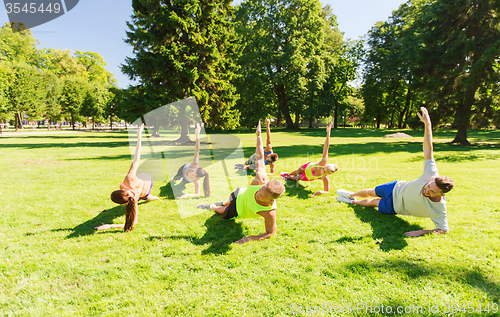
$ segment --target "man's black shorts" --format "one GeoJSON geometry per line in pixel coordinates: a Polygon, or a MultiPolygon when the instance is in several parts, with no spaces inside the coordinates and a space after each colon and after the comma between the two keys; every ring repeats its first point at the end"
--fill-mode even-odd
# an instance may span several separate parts
{"type": "Polygon", "coordinates": [[[236,208],[236,200],[238,193],[240,190],[240,188],[237,188],[234,192],[230,194],[230,203],[226,208],[224,211],[223,216],[224,219],[231,219],[237,217],[238,215],[236,208]]]}

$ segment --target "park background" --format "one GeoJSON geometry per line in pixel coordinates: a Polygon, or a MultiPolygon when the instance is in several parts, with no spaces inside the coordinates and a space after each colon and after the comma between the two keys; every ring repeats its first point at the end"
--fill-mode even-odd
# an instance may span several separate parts
{"type": "MultiPolygon", "coordinates": [[[[131,85],[120,87],[98,51],[40,47],[30,30],[5,24],[0,31],[0,118],[2,157],[2,222],[1,312],[5,315],[190,315],[291,315],[290,304],[308,306],[364,303],[395,306],[459,304],[458,315],[470,315],[470,302],[478,315],[495,315],[491,307],[499,302],[498,204],[493,199],[498,190],[499,116],[498,106],[499,4],[495,1],[414,1],[400,4],[386,20],[374,23],[364,38],[345,38],[332,7],[316,1],[247,1],[239,3],[198,1],[161,3],[161,1],[132,1],[129,33],[123,38],[133,52],[119,64],[131,85]],[[123,129],[147,112],[190,96],[195,96],[208,133],[235,133],[241,140],[246,157],[254,152],[254,135],[247,132],[261,119],[272,117],[280,171],[288,171],[320,156],[325,130],[316,128],[333,120],[331,160],[341,168],[332,180],[332,189],[369,187],[397,178],[410,180],[420,176],[422,130],[415,112],[422,106],[428,107],[435,128],[436,156],[440,173],[454,179],[458,186],[449,196],[451,234],[410,239],[403,236],[406,231],[433,226],[427,219],[385,218],[368,209],[338,205],[333,194],[306,200],[317,184],[289,185],[279,207],[278,235],[267,241],[236,247],[230,244],[245,235],[260,233],[262,223],[251,221],[226,224],[210,212],[180,220],[167,183],[155,188],[162,202],[140,206],[140,223],[130,235],[117,231],[95,235],[93,227],[107,221],[122,222],[123,207],[110,205],[107,193],[117,186],[131,162],[127,131],[105,132],[111,129],[123,129]],[[33,135],[15,134],[27,124],[36,131],[63,128],[63,122],[81,131],[97,131],[101,133],[33,135]],[[387,140],[382,135],[402,131],[415,139],[387,140]]],[[[183,123],[174,132],[160,120],[150,128],[149,136],[170,141],[189,139],[192,128],[182,112],[171,111],[183,123]]],[[[77,14],[78,6],[66,15],[77,14]]]]}

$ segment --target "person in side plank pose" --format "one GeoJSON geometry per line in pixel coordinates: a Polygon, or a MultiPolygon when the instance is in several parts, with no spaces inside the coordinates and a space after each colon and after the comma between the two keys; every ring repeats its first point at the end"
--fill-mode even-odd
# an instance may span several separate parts
{"type": "Polygon", "coordinates": [[[330,186],[329,179],[328,175],[332,174],[338,170],[338,166],[334,164],[328,164],[328,153],[330,142],[330,134],[331,128],[333,123],[330,123],[326,129],[327,133],[324,145],[322,158],[320,162],[314,163],[309,162],[303,165],[296,170],[290,173],[286,173],[284,172],[280,174],[283,179],[288,179],[298,181],[313,181],[319,179],[323,180],[324,186],[324,190],[320,190],[314,193],[312,197],[318,196],[322,194],[327,194],[330,190],[330,186]]]}
{"type": "Polygon", "coordinates": [[[248,188],[239,188],[231,194],[228,200],[220,203],[208,205],[199,203],[198,208],[210,209],[222,215],[224,219],[234,219],[253,218],[264,217],[265,232],[259,235],[255,235],[243,238],[234,243],[242,244],[251,241],[267,239],[276,234],[277,230],[276,221],[276,212],[277,208],[276,201],[282,194],[285,190],[284,185],[277,179],[269,180],[265,167],[261,135],[261,125],[259,121],[256,132],[257,139],[256,146],[256,175],[248,188]]]}
{"type": "Polygon", "coordinates": [[[392,215],[397,214],[431,218],[435,225],[435,229],[431,230],[419,230],[407,232],[406,236],[417,237],[428,233],[445,234],[449,231],[448,226],[445,193],[449,192],[454,187],[454,183],[449,177],[443,176],[439,176],[433,154],[432,127],[430,117],[426,108],[422,107],[422,114],[417,113],[420,119],[425,125],[424,139],[423,144],[424,160],[424,171],[421,177],[412,181],[393,181],[373,188],[360,190],[354,193],[343,189],[337,190],[337,201],[368,207],[378,207],[379,212],[392,215]]]}
{"type": "MultiPolygon", "coordinates": [[[[267,139],[266,147],[264,150],[264,161],[265,165],[269,165],[270,169],[270,173],[267,175],[275,175],[275,163],[278,159],[278,154],[273,152],[272,147],[270,128],[270,119],[265,119],[267,139]]],[[[235,164],[235,169],[254,170],[256,169],[256,163],[255,154],[252,154],[248,160],[243,164],[235,164]]]]}
{"type": "Polygon", "coordinates": [[[125,220],[125,224],[103,224],[100,226],[94,228],[97,230],[103,230],[113,228],[122,228],[123,226],[125,232],[132,230],[134,225],[138,223],[138,201],[143,200],[147,201],[158,200],[158,197],[151,195],[151,190],[153,186],[153,180],[151,175],[143,173],[137,175],[137,170],[139,166],[141,151],[142,132],[144,128],[144,124],[141,124],[137,133],[137,144],[134,158],[130,168],[122,183],[120,185],[120,190],[116,190],[111,193],[111,200],[116,203],[121,205],[126,204],[125,220]],[[151,180],[143,180],[147,178],[151,180]]]}

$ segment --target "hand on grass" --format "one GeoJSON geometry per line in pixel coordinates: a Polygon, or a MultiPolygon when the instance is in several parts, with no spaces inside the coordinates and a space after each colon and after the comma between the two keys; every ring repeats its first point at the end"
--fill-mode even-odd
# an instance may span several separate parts
{"type": "Polygon", "coordinates": [[[311,197],[315,197],[320,195],[323,193],[320,191],[319,191],[315,192],[315,193],[311,195],[311,197]]]}
{"type": "Polygon", "coordinates": [[[239,241],[233,242],[236,244],[243,244],[248,242],[251,241],[250,237],[246,237],[244,238],[237,240],[239,241]]]}
{"type": "Polygon", "coordinates": [[[96,230],[105,230],[109,229],[113,227],[111,224],[103,224],[94,228],[96,230]]]}

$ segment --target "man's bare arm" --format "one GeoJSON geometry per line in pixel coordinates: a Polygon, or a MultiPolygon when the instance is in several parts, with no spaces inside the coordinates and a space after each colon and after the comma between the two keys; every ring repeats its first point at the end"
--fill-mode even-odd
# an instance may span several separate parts
{"type": "Polygon", "coordinates": [[[261,185],[266,183],[269,179],[266,173],[264,159],[264,153],[262,145],[261,130],[261,125],[260,120],[256,130],[256,149],[255,156],[256,164],[256,175],[254,179],[251,183],[251,185],[261,185]]]}
{"type": "Polygon", "coordinates": [[[433,154],[433,145],[432,124],[427,110],[425,107],[421,107],[422,113],[423,114],[421,114],[417,112],[417,114],[422,122],[424,123],[425,127],[423,146],[424,158],[425,160],[434,159],[433,154]]]}
{"type": "Polygon", "coordinates": [[[261,234],[259,235],[249,236],[241,239],[235,242],[235,243],[239,244],[243,244],[250,241],[255,241],[267,239],[276,234],[277,230],[276,219],[276,210],[272,210],[270,211],[266,211],[258,212],[259,214],[265,218],[265,223],[266,233],[261,234]]]}
{"type": "Polygon", "coordinates": [[[266,127],[267,141],[266,145],[265,152],[269,152],[272,151],[271,135],[270,130],[270,120],[268,119],[265,120],[266,127]]]}

